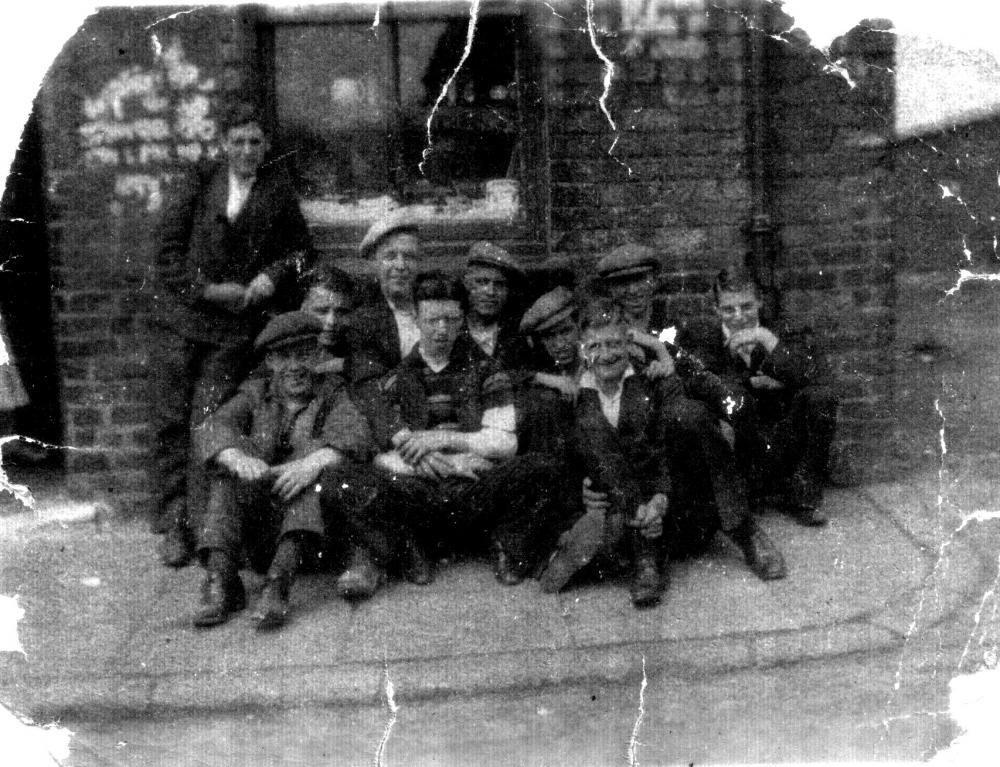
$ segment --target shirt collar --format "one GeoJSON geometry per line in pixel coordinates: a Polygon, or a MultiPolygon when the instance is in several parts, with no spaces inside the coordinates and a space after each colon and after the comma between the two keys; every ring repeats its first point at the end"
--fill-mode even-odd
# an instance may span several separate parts
{"type": "MultiPolygon", "coordinates": [[[[581,375],[579,383],[580,388],[588,388],[596,390],[600,393],[596,380],[592,370],[586,369],[581,375]]],[[[619,392],[623,389],[624,381],[635,374],[634,367],[630,364],[627,368],[621,380],[619,388],[619,392]]]]}
{"type": "Polygon", "coordinates": [[[257,178],[256,174],[245,178],[237,175],[231,168],[229,171],[229,181],[231,187],[244,188],[248,188],[253,185],[257,178]]]}

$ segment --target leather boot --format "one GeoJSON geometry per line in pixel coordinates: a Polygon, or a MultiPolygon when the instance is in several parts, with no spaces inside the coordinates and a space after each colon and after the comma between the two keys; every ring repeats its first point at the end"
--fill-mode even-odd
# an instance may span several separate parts
{"type": "Polygon", "coordinates": [[[497,581],[506,586],[512,586],[520,584],[525,579],[525,573],[523,565],[512,557],[503,547],[499,541],[494,541],[492,547],[494,573],[497,581]]]}
{"type": "Polygon", "coordinates": [[[173,525],[164,532],[158,545],[158,553],[162,563],[169,567],[180,568],[189,564],[194,555],[194,548],[191,534],[185,527],[178,525],[173,525]]]}
{"type": "Polygon", "coordinates": [[[381,568],[376,564],[367,550],[357,546],[352,549],[351,558],[347,568],[337,579],[336,586],[338,594],[344,599],[366,599],[372,596],[384,580],[384,574],[381,568]]]}
{"type": "Polygon", "coordinates": [[[433,582],[434,577],[432,564],[418,544],[413,539],[408,539],[404,547],[402,574],[407,581],[416,585],[428,585],[433,582]]]}
{"type": "Polygon", "coordinates": [[[783,579],[787,573],[784,558],[776,546],[757,524],[753,517],[750,516],[737,528],[727,533],[742,551],[751,570],[762,580],[783,579]]]}
{"type": "Polygon", "coordinates": [[[807,526],[822,526],[828,524],[828,517],[820,508],[822,501],[822,481],[820,477],[807,469],[800,468],[788,479],[786,493],[787,504],[792,517],[801,524],[807,526]]]}
{"type": "Polygon", "coordinates": [[[193,622],[196,627],[209,627],[221,624],[228,620],[231,614],[245,608],[246,604],[245,590],[238,574],[234,572],[226,573],[215,570],[209,570],[201,590],[203,605],[193,618],[193,622]]]}
{"type": "Polygon", "coordinates": [[[638,608],[652,607],[659,603],[667,585],[667,579],[664,568],[660,561],[660,553],[658,549],[658,541],[651,541],[644,538],[638,533],[634,533],[633,542],[633,573],[630,585],[630,595],[633,605],[638,608]]]}
{"type": "Polygon", "coordinates": [[[256,631],[268,631],[277,629],[284,625],[288,612],[290,587],[292,580],[292,576],[286,573],[277,575],[268,575],[261,597],[251,617],[256,623],[256,631]]]}

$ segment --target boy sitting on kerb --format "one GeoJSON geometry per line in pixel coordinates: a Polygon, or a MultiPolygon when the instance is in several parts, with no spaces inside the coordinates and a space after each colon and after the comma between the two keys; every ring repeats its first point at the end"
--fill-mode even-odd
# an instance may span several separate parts
{"type": "Polygon", "coordinates": [[[825,357],[809,344],[798,342],[787,331],[780,334],[761,322],[761,292],[748,269],[721,270],[713,286],[715,316],[698,318],[683,325],[678,335],[679,345],[697,355],[717,375],[748,398],[752,417],[743,419],[737,427],[737,449],[753,492],[760,496],[778,496],[781,503],[801,524],[817,526],[828,522],[820,508],[830,449],[835,429],[838,400],[831,387],[831,374],[825,357]]]}
{"type": "Polygon", "coordinates": [[[628,327],[619,306],[610,301],[595,300],[584,308],[581,319],[582,349],[585,365],[574,415],[571,467],[591,478],[605,500],[585,505],[587,510],[564,533],[541,578],[543,590],[554,592],[566,586],[574,574],[592,561],[602,571],[607,561],[612,571],[616,562],[627,562],[632,572],[630,596],[636,608],[656,605],[666,587],[668,558],[701,550],[720,528],[738,545],[752,571],[764,581],[785,577],[785,566],[781,554],[755,521],[744,499],[734,498],[732,503],[721,503],[709,478],[720,468],[714,464],[728,463],[728,447],[719,435],[713,447],[701,437],[713,429],[712,416],[704,406],[685,397],[676,375],[653,379],[637,375],[629,356],[628,327]]]}

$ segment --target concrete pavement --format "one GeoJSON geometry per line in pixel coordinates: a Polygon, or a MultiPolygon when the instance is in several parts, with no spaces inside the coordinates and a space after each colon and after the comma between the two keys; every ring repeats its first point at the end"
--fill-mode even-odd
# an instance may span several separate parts
{"type": "MultiPolygon", "coordinates": [[[[917,635],[939,632],[956,643],[969,634],[968,626],[952,627],[960,608],[976,598],[995,575],[993,542],[976,541],[963,510],[990,507],[992,489],[981,482],[980,496],[954,500],[940,477],[827,491],[831,525],[824,529],[803,528],[777,512],[764,516],[763,525],[786,553],[789,578],[762,584],[747,569],[736,549],[719,536],[705,556],[671,564],[671,587],[659,608],[638,612],[630,606],[625,584],[588,584],[557,595],[542,594],[534,581],[509,589],[496,584],[486,563],[464,562],[443,570],[429,588],[395,582],[364,604],[350,605],[335,597],[332,574],[305,575],[294,586],[290,623],[278,634],[256,635],[246,613],[213,630],[191,628],[202,572],[196,567],[174,572],[157,564],[154,539],[142,522],[110,519],[98,508],[70,504],[56,494],[40,499],[37,511],[0,514],[0,594],[17,595],[26,615],[19,628],[25,655],[0,652],[0,700],[14,710],[43,720],[66,716],[81,718],[187,711],[224,711],[259,706],[378,702],[389,678],[399,699],[430,698],[441,694],[499,691],[593,680],[624,681],[641,678],[642,667],[697,677],[723,671],[900,647],[917,635]]],[[[250,599],[255,598],[261,581],[252,578],[250,599]]]]}

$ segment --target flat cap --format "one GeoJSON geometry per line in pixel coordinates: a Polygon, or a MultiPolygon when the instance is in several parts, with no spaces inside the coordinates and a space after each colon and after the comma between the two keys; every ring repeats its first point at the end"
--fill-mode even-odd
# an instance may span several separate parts
{"type": "Polygon", "coordinates": [[[525,273],[514,257],[505,249],[487,241],[477,241],[469,249],[466,266],[484,266],[497,269],[510,277],[521,279],[525,278],[525,273]]]}
{"type": "Polygon", "coordinates": [[[362,257],[368,257],[380,243],[389,235],[399,232],[410,232],[415,233],[419,232],[419,227],[416,221],[406,208],[398,208],[390,211],[384,216],[380,217],[373,223],[364,236],[359,246],[359,252],[362,257]]]}
{"type": "Polygon", "coordinates": [[[563,286],[560,286],[538,298],[525,313],[520,323],[520,329],[522,333],[542,332],[554,326],[573,313],[576,309],[573,293],[563,286]]]}
{"type": "Polygon", "coordinates": [[[313,315],[300,311],[293,311],[281,314],[271,319],[255,340],[254,345],[255,350],[259,352],[282,347],[302,341],[316,340],[322,327],[321,321],[313,315]]]}
{"type": "Polygon", "coordinates": [[[597,262],[597,270],[600,277],[605,280],[613,280],[634,277],[648,272],[659,271],[660,263],[653,248],[632,243],[628,243],[615,248],[597,262]]]}

